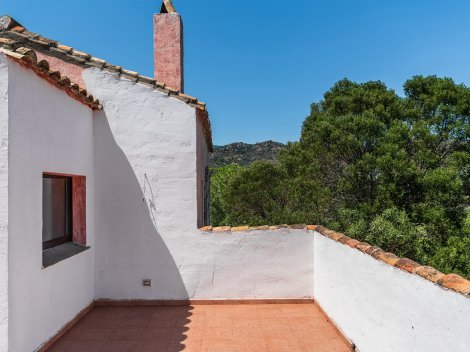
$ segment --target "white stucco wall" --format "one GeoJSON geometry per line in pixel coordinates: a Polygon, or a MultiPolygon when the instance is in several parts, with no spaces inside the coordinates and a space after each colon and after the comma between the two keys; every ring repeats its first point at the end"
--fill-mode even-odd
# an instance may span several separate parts
{"type": "Polygon", "coordinates": [[[314,294],[317,301],[342,330],[356,345],[361,352],[392,352],[411,351],[418,352],[443,351],[464,352],[469,351],[470,341],[470,300],[459,294],[446,290],[416,275],[412,275],[375,259],[359,251],[320,235],[315,234],[315,267],[314,294]]]}
{"type": "Polygon", "coordinates": [[[197,185],[198,181],[197,168],[203,168],[207,162],[207,149],[202,151],[201,132],[197,129],[195,109],[176,99],[125,79],[119,79],[116,75],[95,69],[88,69],[83,73],[88,88],[104,105],[104,111],[95,113],[95,131],[96,239],[96,265],[95,286],[96,298],[127,299],[196,299],[286,298],[311,297],[313,293],[313,236],[306,231],[287,230],[241,233],[203,233],[197,230],[197,185]],[[152,279],[152,288],[143,288],[142,279],[152,279]]]}
{"type": "Polygon", "coordinates": [[[93,112],[87,107],[71,98],[30,71],[10,60],[9,65],[9,159],[9,295],[10,317],[9,324],[10,352],[31,352],[47,340],[84,308],[92,302],[94,295],[94,216],[93,131],[93,112]],[[53,172],[87,176],[87,242],[91,249],[42,270],[42,172],[53,172]]]}
{"type": "Polygon", "coordinates": [[[8,65],[6,57],[0,54],[0,352],[8,352],[8,65]]]}

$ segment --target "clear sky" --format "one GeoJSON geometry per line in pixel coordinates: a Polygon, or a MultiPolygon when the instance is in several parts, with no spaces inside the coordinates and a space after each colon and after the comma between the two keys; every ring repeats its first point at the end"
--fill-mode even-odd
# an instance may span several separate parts
{"type": "MultiPolygon", "coordinates": [[[[381,80],[401,94],[402,83],[415,74],[433,74],[452,77],[456,82],[470,84],[470,1],[465,0],[253,0],[173,0],[176,10],[182,14],[185,28],[185,88],[187,93],[207,102],[213,127],[215,145],[239,141],[251,143],[270,139],[282,142],[298,140],[302,122],[308,114],[310,104],[321,99],[322,95],[337,81],[345,77],[355,81],[381,80]]],[[[10,14],[28,29],[124,67],[149,76],[153,76],[153,30],[152,15],[160,9],[161,0],[0,0],[0,12],[10,14]]]]}

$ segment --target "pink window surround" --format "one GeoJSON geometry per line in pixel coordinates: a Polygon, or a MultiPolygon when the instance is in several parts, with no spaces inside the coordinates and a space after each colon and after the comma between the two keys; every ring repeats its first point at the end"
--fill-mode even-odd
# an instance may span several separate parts
{"type": "Polygon", "coordinates": [[[73,233],[72,238],[73,242],[85,246],[86,244],[86,176],[59,173],[49,172],[45,172],[44,175],[49,175],[71,177],[72,179],[72,225],[73,233]]]}

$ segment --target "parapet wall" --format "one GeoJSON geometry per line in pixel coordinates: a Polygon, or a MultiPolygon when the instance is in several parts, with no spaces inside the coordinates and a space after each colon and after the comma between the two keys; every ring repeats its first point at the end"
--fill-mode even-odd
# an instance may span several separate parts
{"type": "Polygon", "coordinates": [[[419,352],[442,351],[465,352],[470,344],[470,335],[468,331],[470,312],[470,281],[454,274],[444,274],[431,267],[423,266],[406,258],[400,258],[377,247],[348,237],[320,226],[309,225],[273,226],[205,227],[200,230],[210,236],[211,242],[217,243],[225,253],[225,263],[217,267],[217,275],[228,278],[226,296],[231,289],[235,298],[245,289],[260,283],[265,295],[271,293],[272,297],[282,297],[291,284],[293,290],[289,293],[313,290],[313,297],[342,332],[347,336],[360,352],[380,352],[412,351],[419,352]],[[296,233],[311,236],[313,243],[299,243],[300,237],[292,236],[296,233]],[[238,241],[245,243],[238,255],[232,244],[238,241]],[[239,261],[243,256],[247,261],[239,261]]]}
{"type": "Polygon", "coordinates": [[[470,344],[469,324],[470,310],[470,282],[455,274],[444,275],[433,268],[422,266],[406,258],[399,258],[378,248],[318,226],[315,232],[314,251],[314,297],[316,301],[343,332],[356,346],[358,351],[364,352],[413,351],[417,352],[444,351],[462,352],[467,351],[470,344]]]}

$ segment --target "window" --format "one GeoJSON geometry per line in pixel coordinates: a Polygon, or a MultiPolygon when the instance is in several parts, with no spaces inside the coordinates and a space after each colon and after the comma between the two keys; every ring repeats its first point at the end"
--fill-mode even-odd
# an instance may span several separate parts
{"type": "Polygon", "coordinates": [[[208,167],[206,167],[205,171],[205,175],[203,191],[203,204],[204,210],[203,208],[204,220],[204,225],[208,225],[211,223],[210,212],[210,205],[211,201],[210,194],[210,171],[208,167]]]}
{"type": "Polygon", "coordinates": [[[72,177],[64,176],[60,176],[44,174],[43,177],[43,229],[42,234],[43,250],[51,248],[73,240],[72,205],[72,177]]]}

